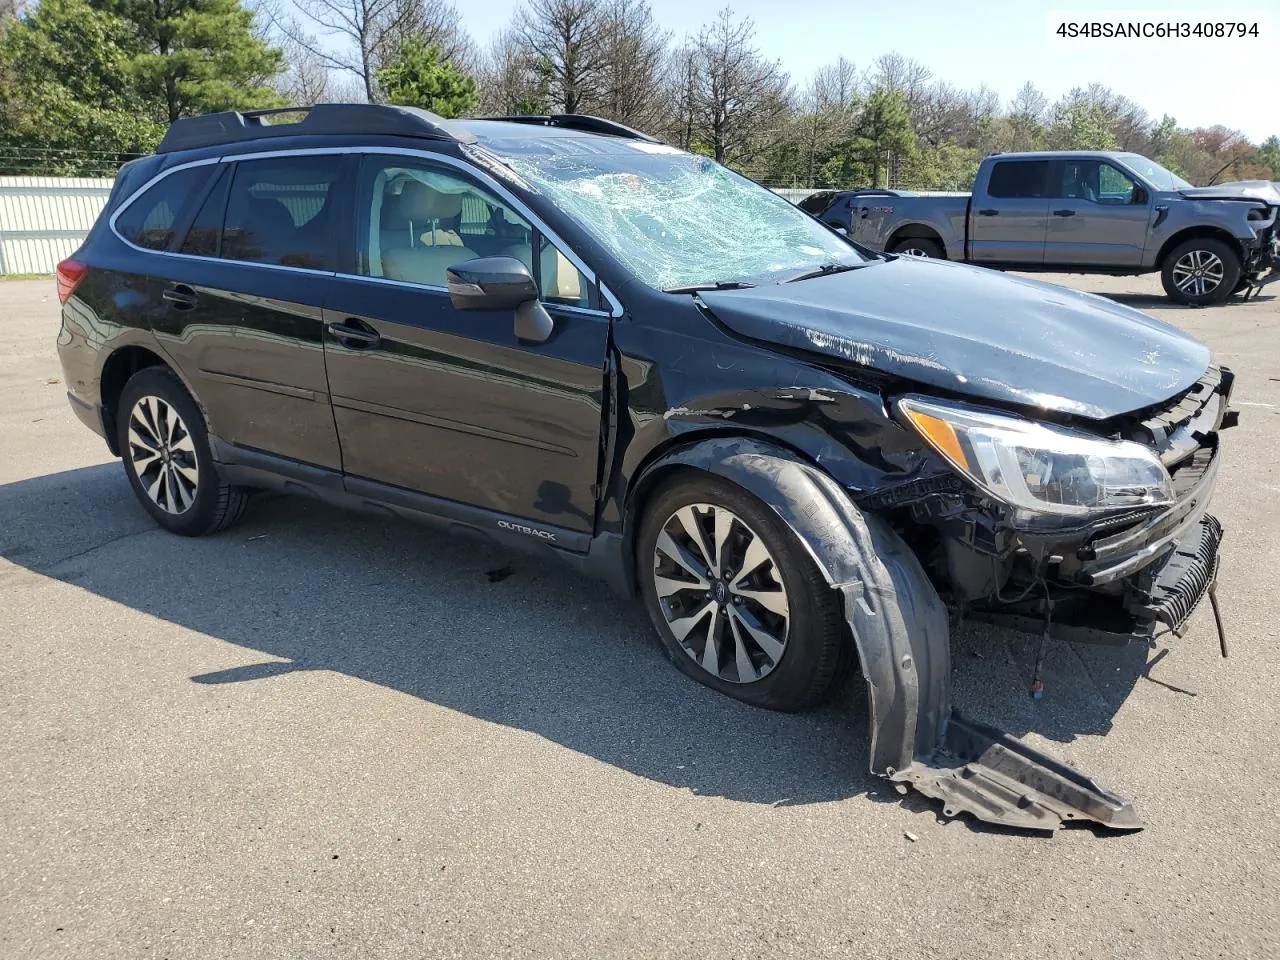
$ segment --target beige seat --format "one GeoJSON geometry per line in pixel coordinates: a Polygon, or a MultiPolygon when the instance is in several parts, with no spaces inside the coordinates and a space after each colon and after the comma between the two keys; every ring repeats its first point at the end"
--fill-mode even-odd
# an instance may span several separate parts
{"type": "MultiPolygon", "coordinates": [[[[582,299],[581,275],[576,267],[554,246],[547,244],[541,253],[542,295],[544,299],[576,304],[582,299]]],[[[503,251],[504,255],[513,257],[519,260],[532,270],[531,249],[527,244],[508,248],[503,251]]]]}
{"type": "Polygon", "coordinates": [[[404,181],[399,193],[386,193],[383,201],[380,236],[382,273],[386,278],[442,286],[446,284],[446,272],[449,267],[477,258],[478,254],[465,246],[456,232],[448,226],[456,222],[462,210],[462,196],[437,191],[418,181],[404,181]]]}

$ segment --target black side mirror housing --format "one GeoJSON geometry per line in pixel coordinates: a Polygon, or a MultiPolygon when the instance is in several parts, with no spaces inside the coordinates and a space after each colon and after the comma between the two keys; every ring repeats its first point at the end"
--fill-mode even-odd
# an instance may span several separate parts
{"type": "Polygon", "coordinates": [[[538,290],[529,268],[515,257],[489,257],[475,259],[449,267],[446,273],[447,287],[453,306],[461,310],[502,310],[513,309],[530,300],[538,300],[538,290]]]}
{"type": "Polygon", "coordinates": [[[528,267],[518,259],[511,257],[490,257],[476,259],[449,267],[446,274],[448,290],[453,307],[460,310],[514,311],[514,332],[520,340],[540,343],[549,339],[554,329],[554,321],[539,301],[538,288],[528,267]]]}
{"type": "Polygon", "coordinates": [[[1148,201],[1149,197],[1145,188],[1140,185],[1135,185],[1132,194],[1131,203],[1136,204],[1144,204],[1148,201]]]}

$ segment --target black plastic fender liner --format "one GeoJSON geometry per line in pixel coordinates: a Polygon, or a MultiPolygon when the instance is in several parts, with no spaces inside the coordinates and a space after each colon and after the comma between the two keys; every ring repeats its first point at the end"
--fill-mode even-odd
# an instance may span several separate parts
{"type": "Polygon", "coordinates": [[[1056,829],[1064,821],[1089,820],[1124,830],[1141,827],[1130,804],[1066,765],[993,728],[971,722],[952,712],[950,701],[950,643],[946,609],[913,552],[882,518],[861,511],[834,479],[785,448],[748,437],[716,437],[673,451],[650,465],[645,473],[678,464],[704,470],[741,486],[771,507],[798,537],[832,587],[840,592],[869,693],[870,771],[943,801],[947,816],[968,812],[988,822],[1029,829],[1056,829]]]}

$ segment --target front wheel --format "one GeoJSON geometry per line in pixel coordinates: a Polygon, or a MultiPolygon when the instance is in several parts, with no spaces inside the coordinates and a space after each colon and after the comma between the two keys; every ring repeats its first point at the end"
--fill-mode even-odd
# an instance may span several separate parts
{"type": "Polygon", "coordinates": [[[1165,259],[1161,274],[1163,287],[1169,298],[1179,303],[1194,306],[1209,306],[1223,303],[1234,293],[1241,278],[1242,267],[1239,253],[1224,241],[1213,238],[1192,238],[1176,246],[1165,259]]]}
{"type": "Polygon", "coordinates": [[[117,409],[117,438],[128,479],[143,507],[161,527],[183,536],[198,536],[220,531],[235,521],[243,512],[247,499],[246,490],[223,483],[215,467],[202,413],[177,376],[165,367],[151,366],[136,372],[125,385],[117,409]]]}
{"type": "Polygon", "coordinates": [[[720,478],[685,473],[660,488],[649,501],[637,540],[637,568],[644,603],[668,655],[684,673],[721,692],[754,705],[785,711],[801,710],[822,700],[831,689],[842,662],[843,631],[839,600],[792,532],[771,509],[746,491],[720,478]]]}

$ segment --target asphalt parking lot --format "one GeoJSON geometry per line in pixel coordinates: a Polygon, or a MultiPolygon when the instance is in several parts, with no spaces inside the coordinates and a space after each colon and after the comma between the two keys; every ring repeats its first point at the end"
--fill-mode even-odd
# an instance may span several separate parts
{"type": "Polygon", "coordinates": [[[1222,661],[1206,608],[1189,636],[1149,650],[1050,645],[1043,701],[1028,698],[1033,652],[1022,636],[969,627],[955,641],[955,701],[970,714],[1028,738],[1133,799],[1148,828],[1125,836],[1077,828],[1044,838],[944,820],[933,802],[898,795],[867,772],[865,698],[859,681],[822,711],[793,717],[747,708],[685,679],[664,660],[641,610],[560,569],[414,527],[356,517],[298,499],[261,498],[235,528],[206,540],[184,540],[156,529],[133,499],[118,461],[69,412],[54,347],[59,315],[52,280],[0,282],[0,958],[550,957],[1274,957],[1280,954],[1280,752],[1277,748],[1280,525],[1280,294],[1209,311],[1170,307],[1154,278],[1055,278],[1110,295],[1191,330],[1237,371],[1241,427],[1229,432],[1215,510],[1227,527],[1220,592],[1233,655],[1222,661]]]}

